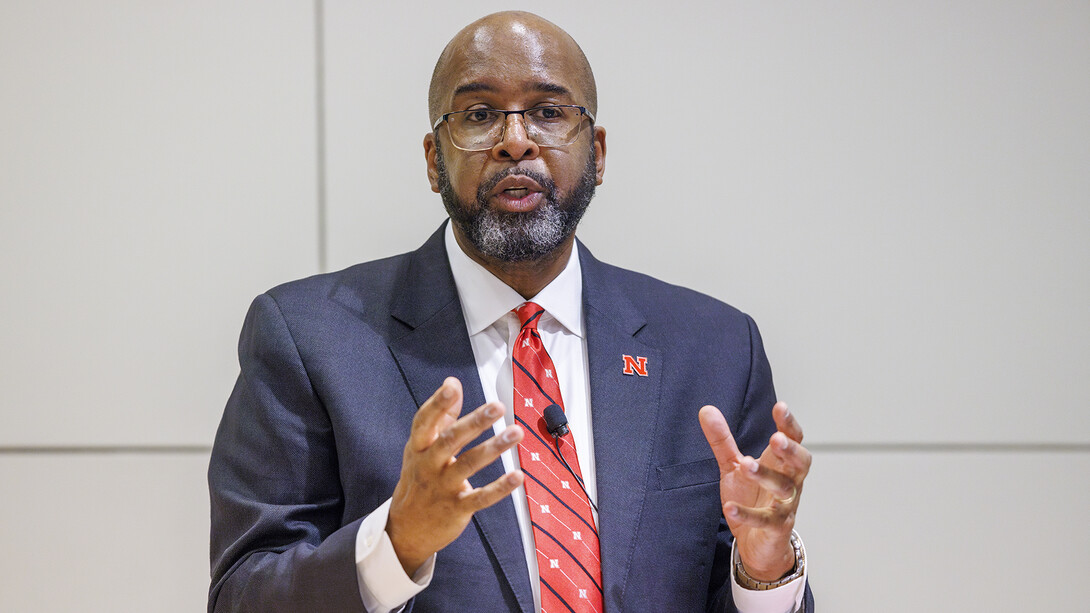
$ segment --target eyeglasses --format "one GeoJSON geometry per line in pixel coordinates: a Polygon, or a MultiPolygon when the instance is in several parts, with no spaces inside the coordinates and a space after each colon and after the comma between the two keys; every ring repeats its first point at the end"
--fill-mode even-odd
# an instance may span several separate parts
{"type": "Polygon", "coordinates": [[[508,116],[512,114],[522,115],[528,137],[542,147],[564,147],[574,142],[578,136],[586,116],[592,125],[595,117],[585,107],[572,105],[550,105],[521,110],[478,109],[445,113],[433,126],[433,131],[446,121],[449,137],[456,148],[466,151],[481,151],[492,149],[503,139],[508,116]]]}

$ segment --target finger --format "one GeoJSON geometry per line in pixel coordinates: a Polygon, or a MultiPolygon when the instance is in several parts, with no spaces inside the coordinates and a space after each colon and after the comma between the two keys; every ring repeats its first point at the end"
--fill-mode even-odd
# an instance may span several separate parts
{"type": "Polygon", "coordinates": [[[422,451],[431,445],[436,439],[440,432],[456,420],[461,411],[462,405],[462,389],[459,379],[452,377],[448,377],[439,388],[418,410],[413,420],[408,446],[415,451],[422,451]]]}
{"type": "Polygon", "coordinates": [[[794,513],[792,509],[772,507],[755,508],[740,505],[734,502],[723,503],[723,513],[733,527],[741,525],[753,528],[773,529],[777,531],[788,532],[794,527],[794,513]]]}
{"type": "Polygon", "coordinates": [[[492,426],[492,424],[504,414],[504,406],[497,402],[485,404],[454,422],[451,426],[441,431],[437,440],[427,452],[439,466],[443,465],[460,452],[462,448],[492,426]]]}
{"type": "Polygon", "coordinates": [[[740,465],[743,470],[739,471],[748,479],[754,482],[772,495],[773,499],[783,501],[797,496],[797,483],[793,478],[770,468],[747,456],[741,460],[740,465]]]}
{"type": "Polygon", "coordinates": [[[515,424],[507,427],[504,431],[477,446],[470,449],[459,455],[452,469],[451,477],[460,480],[467,479],[489,464],[496,460],[503,452],[517,445],[524,438],[524,430],[515,424]]]}
{"type": "Polygon", "coordinates": [[[782,466],[780,470],[794,479],[797,484],[801,484],[802,480],[807,476],[812,462],[812,455],[804,446],[790,438],[782,432],[776,432],[770,439],[769,447],[782,466]]]}
{"type": "Polygon", "coordinates": [[[462,502],[475,511],[488,507],[503,499],[523,484],[524,478],[522,471],[514,471],[499,478],[485,486],[468,491],[461,495],[462,502]]]}
{"type": "Polygon", "coordinates": [[[801,426],[790,411],[786,403],[781,401],[776,403],[773,408],[773,417],[779,431],[783,433],[797,443],[801,443],[803,439],[803,431],[801,426]]]}
{"type": "Polygon", "coordinates": [[[719,466],[721,475],[729,472],[735,468],[741,455],[725,418],[721,412],[713,406],[708,405],[701,408],[698,414],[698,418],[704,434],[711,448],[719,466]]]}

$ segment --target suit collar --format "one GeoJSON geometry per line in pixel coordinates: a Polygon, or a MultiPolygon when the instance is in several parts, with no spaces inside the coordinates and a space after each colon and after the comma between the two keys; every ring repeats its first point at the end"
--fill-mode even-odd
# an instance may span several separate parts
{"type": "MultiPolygon", "coordinates": [[[[411,253],[405,280],[398,289],[391,310],[391,316],[413,329],[422,325],[438,313],[453,306],[457,307],[458,298],[450,268],[443,246],[443,228],[439,227],[419,249],[411,253]]],[[[460,308],[457,316],[461,318],[460,308]]]]}
{"type": "Polygon", "coordinates": [[[577,241],[577,248],[581,265],[583,280],[583,294],[584,304],[587,310],[594,310],[599,317],[616,327],[619,332],[635,336],[646,324],[645,316],[633,305],[628,296],[629,290],[620,285],[617,275],[619,270],[596,259],[581,241],[577,241]]]}

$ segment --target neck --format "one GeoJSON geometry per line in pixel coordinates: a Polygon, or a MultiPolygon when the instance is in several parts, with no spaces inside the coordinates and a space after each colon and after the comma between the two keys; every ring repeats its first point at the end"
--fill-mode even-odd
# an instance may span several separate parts
{"type": "Polygon", "coordinates": [[[574,245],[574,235],[570,236],[555,250],[542,258],[530,261],[510,262],[494,259],[479,252],[463,235],[455,224],[454,233],[456,241],[463,252],[526,299],[533,298],[562,272],[568,261],[574,245]]]}

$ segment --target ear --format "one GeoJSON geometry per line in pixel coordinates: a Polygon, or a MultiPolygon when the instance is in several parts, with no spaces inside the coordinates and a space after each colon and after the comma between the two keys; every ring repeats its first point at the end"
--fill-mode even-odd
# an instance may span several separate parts
{"type": "Polygon", "coordinates": [[[431,189],[434,193],[439,193],[437,158],[438,152],[437,144],[435,140],[436,137],[434,132],[429,132],[424,138],[423,143],[427,167],[427,174],[431,189]]]}
{"type": "Polygon", "coordinates": [[[606,147],[606,132],[605,128],[595,125],[593,137],[594,141],[593,144],[596,154],[596,185],[602,185],[605,169],[606,147]]]}

